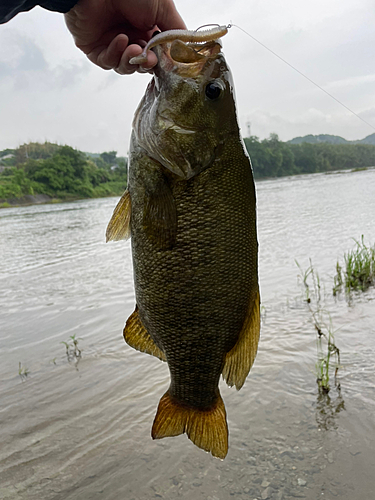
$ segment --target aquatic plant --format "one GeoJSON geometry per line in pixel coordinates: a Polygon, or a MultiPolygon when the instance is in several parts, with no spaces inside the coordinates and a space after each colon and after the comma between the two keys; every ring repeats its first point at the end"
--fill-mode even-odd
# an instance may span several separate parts
{"type": "Polygon", "coordinates": [[[329,312],[321,310],[314,313],[314,320],[317,333],[317,357],[316,368],[317,382],[320,392],[327,393],[330,391],[330,366],[332,356],[333,358],[335,368],[334,373],[335,388],[340,389],[340,384],[338,380],[338,372],[340,364],[340,352],[335,343],[333,326],[332,325],[332,319],[329,312]],[[323,317],[323,315],[328,319],[328,323],[323,317]],[[315,318],[318,314],[319,319],[315,318]]]}
{"type": "Polygon", "coordinates": [[[342,396],[340,385],[336,389],[336,394],[331,394],[320,391],[317,396],[316,409],[316,421],[320,429],[328,430],[333,429],[337,429],[338,426],[337,417],[340,412],[346,409],[344,400],[342,396]]]}
{"type": "Polygon", "coordinates": [[[68,341],[66,342],[64,341],[60,342],[60,343],[65,345],[66,351],[67,360],[70,362],[74,361],[77,367],[78,363],[82,356],[82,351],[79,349],[78,344],[79,340],[83,340],[79,338],[76,338],[76,335],[72,335],[68,341]]]}
{"type": "Polygon", "coordinates": [[[336,266],[336,275],[334,276],[334,280],[333,295],[336,296],[342,289],[343,283],[342,272],[342,268],[339,263],[339,261],[337,261],[336,266]]]}
{"type": "Polygon", "coordinates": [[[311,303],[310,292],[310,287],[308,283],[308,279],[309,277],[313,271],[312,264],[310,258],[310,267],[309,267],[304,271],[296,259],[295,262],[298,267],[300,271],[301,272],[297,275],[297,279],[300,281],[303,286],[304,295],[304,299],[308,304],[311,303]]]}
{"type": "Polygon", "coordinates": [[[354,239],[356,247],[352,250],[344,254],[344,265],[342,269],[339,261],[337,261],[336,268],[336,274],[334,277],[333,295],[336,296],[344,287],[347,298],[350,298],[352,291],[365,291],[371,286],[375,284],[375,244],[372,246],[367,246],[364,242],[364,237],[362,234],[360,242],[354,239]]]}
{"type": "Polygon", "coordinates": [[[338,379],[338,372],[340,365],[340,352],[338,348],[335,344],[334,332],[331,315],[323,306],[321,281],[317,272],[314,268],[311,259],[309,258],[310,266],[304,271],[297,261],[295,261],[300,271],[297,276],[302,288],[302,293],[312,319],[317,334],[316,341],[317,346],[316,379],[320,393],[327,394],[330,390],[330,374],[332,370],[332,363],[334,367],[334,379],[336,388],[340,387],[338,379]]]}
{"type": "Polygon", "coordinates": [[[22,381],[24,381],[27,377],[29,375],[29,371],[27,367],[22,367],[22,363],[20,361],[19,363],[19,369],[18,373],[22,381]]]}

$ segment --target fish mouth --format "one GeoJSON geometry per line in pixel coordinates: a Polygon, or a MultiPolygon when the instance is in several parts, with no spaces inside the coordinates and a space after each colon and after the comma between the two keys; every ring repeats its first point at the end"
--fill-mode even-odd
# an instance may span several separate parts
{"type": "Polygon", "coordinates": [[[220,40],[215,40],[204,43],[186,43],[180,40],[174,40],[173,42],[169,42],[158,46],[153,49],[158,57],[159,63],[155,69],[155,74],[158,75],[158,66],[162,72],[173,72],[177,73],[182,77],[188,77],[193,78],[199,75],[202,71],[208,60],[215,58],[221,51],[222,45],[220,40]]]}

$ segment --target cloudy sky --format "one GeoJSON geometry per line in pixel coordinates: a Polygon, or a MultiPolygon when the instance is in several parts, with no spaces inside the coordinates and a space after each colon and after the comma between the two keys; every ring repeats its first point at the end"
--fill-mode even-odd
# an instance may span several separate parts
{"type": "MultiPolygon", "coordinates": [[[[233,27],[223,39],[224,51],[235,80],[240,126],[245,137],[249,131],[262,139],[275,131],[283,141],[301,135],[325,133],[339,135],[350,140],[362,138],[375,132],[375,4],[373,0],[262,0],[176,0],[176,4],[190,30],[209,23],[238,25],[309,77],[374,126],[366,125],[237,28],[233,27]]],[[[84,151],[95,152],[115,150],[122,154],[127,153],[132,117],[149,79],[149,75],[120,76],[96,67],[76,48],[65,26],[63,15],[36,8],[30,12],[21,14],[0,28],[0,150],[31,141],[49,141],[70,145],[84,151]]]]}

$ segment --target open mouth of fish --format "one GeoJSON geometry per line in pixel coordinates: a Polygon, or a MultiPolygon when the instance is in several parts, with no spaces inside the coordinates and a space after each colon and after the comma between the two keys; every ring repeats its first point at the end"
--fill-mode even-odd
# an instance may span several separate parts
{"type": "Polygon", "coordinates": [[[175,41],[160,46],[162,50],[158,52],[159,62],[161,58],[164,71],[175,71],[183,77],[189,77],[194,78],[202,72],[204,66],[207,62],[207,60],[219,54],[222,48],[221,40],[215,40],[204,43],[186,43],[180,40],[173,40],[175,41]]]}

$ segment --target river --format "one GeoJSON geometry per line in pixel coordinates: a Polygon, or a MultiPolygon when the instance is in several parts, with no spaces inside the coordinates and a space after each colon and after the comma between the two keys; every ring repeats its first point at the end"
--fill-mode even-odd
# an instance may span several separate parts
{"type": "Polygon", "coordinates": [[[155,441],[149,436],[158,401],[169,385],[167,364],[130,348],[123,342],[122,327],[135,306],[129,242],[105,243],[105,229],[117,200],[113,198],[77,201],[70,203],[1,209],[0,219],[0,499],[40,500],[147,500],[155,498],[195,500],[260,499],[282,500],[290,498],[360,500],[372,500],[375,489],[375,293],[371,289],[347,302],[344,293],[334,299],[332,289],[336,262],[363,234],[367,243],[375,243],[375,170],[309,175],[257,182],[260,281],[262,301],[262,331],[257,358],[244,387],[238,392],[221,384],[220,389],[227,408],[230,442],[229,454],[223,462],[195,447],[185,436],[155,441]],[[321,309],[330,316],[341,358],[338,390],[332,379],[329,396],[319,395],[314,366],[317,360],[316,331],[297,276],[299,272],[295,259],[306,270],[311,263],[319,274],[322,290],[321,309]],[[67,360],[65,344],[74,335],[83,354],[78,363],[67,360]]]}

